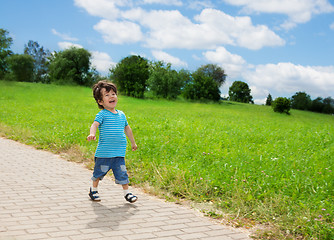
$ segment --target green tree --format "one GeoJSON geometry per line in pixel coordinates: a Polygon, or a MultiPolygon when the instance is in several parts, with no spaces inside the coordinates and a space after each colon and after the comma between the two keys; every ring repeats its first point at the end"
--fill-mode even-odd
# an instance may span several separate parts
{"type": "Polygon", "coordinates": [[[33,82],[33,78],[34,62],[33,58],[29,55],[25,54],[14,54],[9,57],[8,61],[10,69],[10,78],[14,80],[14,81],[27,82],[33,82]]]}
{"type": "Polygon", "coordinates": [[[139,98],[143,98],[149,76],[149,66],[148,61],[140,56],[135,55],[131,55],[121,60],[115,67],[110,70],[111,75],[110,76],[112,80],[117,86],[120,92],[126,95],[139,98]]]}
{"type": "Polygon", "coordinates": [[[213,78],[207,75],[202,71],[195,71],[192,75],[192,81],[188,83],[184,89],[183,94],[186,99],[195,100],[206,100],[219,101],[220,99],[220,91],[218,86],[217,85],[216,81],[213,80],[213,78]]]}
{"type": "Polygon", "coordinates": [[[213,79],[216,83],[218,87],[220,87],[225,83],[226,79],[227,76],[222,68],[215,64],[206,64],[197,69],[197,72],[199,72],[203,73],[204,76],[207,76],[213,79]]]}
{"type": "Polygon", "coordinates": [[[304,92],[296,92],[291,98],[291,108],[295,109],[304,110],[308,110],[310,109],[311,103],[312,101],[310,96],[304,92]]]}
{"type": "Polygon", "coordinates": [[[44,50],[44,48],[37,43],[39,42],[35,42],[31,40],[29,40],[28,44],[26,44],[24,49],[24,53],[29,55],[33,57],[34,61],[34,81],[37,82],[42,82],[46,83],[48,82],[48,78],[47,74],[48,70],[48,59],[51,55],[49,51],[48,50],[44,50]]]}
{"type": "Polygon", "coordinates": [[[13,39],[7,35],[10,33],[8,31],[1,28],[0,29],[0,79],[4,77],[7,72],[9,71],[8,58],[9,56],[13,54],[13,53],[10,49],[11,43],[12,45],[13,39]]]}
{"type": "Polygon", "coordinates": [[[70,47],[71,48],[58,52],[54,53],[50,59],[49,71],[49,75],[51,82],[62,84],[75,84],[87,86],[91,86],[94,82],[91,76],[92,76],[90,65],[91,65],[90,60],[91,55],[90,52],[83,48],[70,47]]]}
{"type": "Polygon", "coordinates": [[[268,94],[266,101],[266,104],[267,106],[271,106],[273,100],[271,94],[268,94]]]}
{"type": "Polygon", "coordinates": [[[319,97],[315,99],[314,99],[311,104],[310,110],[314,112],[317,112],[322,113],[323,111],[324,106],[323,102],[323,98],[319,97]]]}
{"type": "Polygon", "coordinates": [[[181,93],[181,89],[184,85],[184,79],[182,73],[179,75],[177,71],[171,69],[171,64],[169,63],[166,64],[160,61],[151,63],[150,74],[148,81],[148,86],[149,90],[153,92],[156,96],[165,98],[170,99],[176,99],[179,94],[181,93]]]}
{"type": "Polygon", "coordinates": [[[251,90],[248,85],[247,83],[240,81],[235,81],[229,89],[229,99],[232,101],[240,102],[245,103],[255,103],[253,102],[253,98],[251,95],[251,90]]]}
{"type": "Polygon", "coordinates": [[[188,70],[182,69],[178,71],[178,76],[180,79],[180,80],[183,84],[183,86],[181,88],[181,92],[184,88],[184,87],[192,81],[191,72],[188,70]]]}
{"type": "Polygon", "coordinates": [[[287,98],[283,97],[279,97],[275,99],[272,104],[272,107],[275,112],[284,113],[289,114],[289,113],[291,106],[291,101],[287,98]]]}
{"type": "Polygon", "coordinates": [[[330,97],[328,97],[324,99],[323,102],[324,106],[323,109],[323,113],[330,114],[334,114],[334,99],[330,97]]]}

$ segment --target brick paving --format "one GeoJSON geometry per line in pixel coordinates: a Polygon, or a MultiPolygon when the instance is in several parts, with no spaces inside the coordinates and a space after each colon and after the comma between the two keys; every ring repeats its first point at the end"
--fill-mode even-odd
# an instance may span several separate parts
{"type": "Polygon", "coordinates": [[[236,229],[214,222],[192,209],[164,201],[148,195],[136,188],[132,188],[133,192],[138,195],[139,199],[135,204],[129,204],[124,200],[121,187],[114,184],[111,178],[106,178],[100,182],[99,190],[102,200],[101,202],[93,202],[89,200],[88,189],[91,183],[91,171],[78,164],[67,161],[54,154],[36,149],[7,139],[0,138],[0,178],[1,182],[0,189],[0,240],[34,240],[43,239],[66,240],[101,239],[116,240],[147,239],[172,240],[200,239],[211,240],[243,240],[250,239],[248,231],[236,229]]]}

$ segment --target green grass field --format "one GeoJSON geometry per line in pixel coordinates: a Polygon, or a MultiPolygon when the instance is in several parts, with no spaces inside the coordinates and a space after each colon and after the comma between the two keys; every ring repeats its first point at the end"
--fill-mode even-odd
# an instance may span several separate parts
{"type": "MultiPolygon", "coordinates": [[[[133,185],[154,187],[154,192],[171,200],[174,197],[201,203],[205,202],[213,208],[206,213],[214,217],[223,217],[232,223],[247,226],[257,223],[270,226],[270,230],[258,234],[258,238],[281,238],[334,239],[334,179],[333,175],[334,157],[334,116],[292,110],[290,115],[275,113],[270,107],[226,102],[218,104],[193,103],[178,101],[154,100],[145,100],[119,96],[118,109],[124,111],[135,136],[139,148],[137,152],[127,151],[127,163],[133,185]]],[[[66,153],[76,161],[86,161],[91,165],[97,142],[86,142],[86,138],[95,115],[99,111],[89,88],[0,81],[0,132],[3,136],[58,153],[66,153]]]]}

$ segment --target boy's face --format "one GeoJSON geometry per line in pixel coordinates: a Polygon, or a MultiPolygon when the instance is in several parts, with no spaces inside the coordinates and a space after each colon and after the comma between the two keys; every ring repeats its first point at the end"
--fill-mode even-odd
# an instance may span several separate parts
{"type": "Polygon", "coordinates": [[[102,100],[99,100],[98,103],[104,107],[104,109],[110,110],[114,110],[116,107],[116,106],[118,99],[116,93],[112,90],[111,89],[108,93],[105,88],[102,88],[101,91],[102,96],[102,100]]]}

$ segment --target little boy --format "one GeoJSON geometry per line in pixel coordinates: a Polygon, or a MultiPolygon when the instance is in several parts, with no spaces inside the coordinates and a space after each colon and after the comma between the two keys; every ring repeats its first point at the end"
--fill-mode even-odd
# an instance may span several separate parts
{"type": "Polygon", "coordinates": [[[116,109],[118,99],[117,96],[117,89],[114,84],[106,81],[100,81],[93,86],[93,94],[99,108],[102,109],[97,115],[93,123],[90,128],[90,133],[87,139],[89,141],[96,140],[96,132],[99,127],[99,139],[97,148],[95,154],[95,165],[92,179],[93,181],[93,185],[90,189],[89,195],[92,201],[101,201],[100,197],[98,193],[98,182],[112,169],[115,179],[116,184],[121,184],[123,188],[125,198],[128,202],[133,203],[137,200],[137,197],[130,193],[128,188],[129,180],[125,165],[125,154],[127,142],[126,137],[127,136],[131,142],[132,149],[134,152],[137,148],[132,131],[123,112],[116,109]]]}

